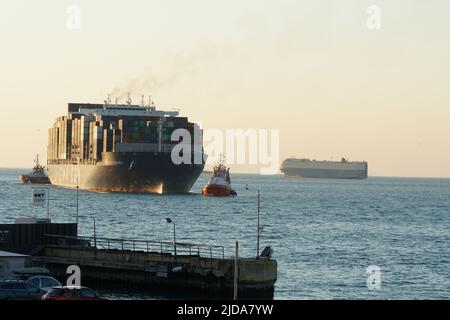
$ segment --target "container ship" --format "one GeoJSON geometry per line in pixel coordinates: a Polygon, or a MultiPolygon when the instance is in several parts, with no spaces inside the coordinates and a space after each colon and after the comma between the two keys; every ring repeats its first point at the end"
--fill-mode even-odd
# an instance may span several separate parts
{"type": "Polygon", "coordinates": [[[189,122],[187,117],[180,117],[178,111],[159,111],[151,101],[148,105],[133,105],[130,98],[126,104],[111,104],[109,98],[104,104],[68,103],[68,115],[58,117],[49,132],[47,169],[49,178],[53,185],[102,192],[121,192],[169,194],[176,193],[188,193],[203,170],[205,163],[205,156],[203,152],[202,131],[196,123],[189,122]],[[178,128],[187,129],[193,138],[195,132],[200,139],[191,139],[191,161],[178,164],[173,163],[170,152],[179,141],[171,141],[171,133],[178,128]]]}
{"type": "Polygon", "coordinates": [[[305,159],[290,158],[283,161],[280,170],[287,176],[293,177],[310,178],[346,179],[365,179],[368,175],[368,165],[366,161],[358,162],[351,162],[344,158],[339,161],[320,161],[305,159]]]}

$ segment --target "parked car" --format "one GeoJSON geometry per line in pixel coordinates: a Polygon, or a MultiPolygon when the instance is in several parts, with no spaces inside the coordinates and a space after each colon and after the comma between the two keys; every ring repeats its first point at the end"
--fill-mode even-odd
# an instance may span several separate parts
{"type": "Polygon", "coordinates": [[[29,277],[26,281],[27,283],[39,288],[40,289],[45,293],[49,291],[51,288],[56,287],[62,287],[62,285],[59,281],[54,278],[50,276],[44,276],[38,275],[40,276],[33,276],[29,277]]]}
{"type": "Polygon", "coordinates": [[[44,293],[39,288],[32,285],[22,280],[8,280],[0,282],[0,300],[10,299],[23,300],[37,300],[41,299],[41,298],[44,293]]]}
{"type": "Polygon", "coordinates": [[[42,296],[42,300],[106,300],[93,290],[89,288],[85,287],[69,287],[65,286],[63,287],[55,287],[50,289],[47,293],[42,296]]]}

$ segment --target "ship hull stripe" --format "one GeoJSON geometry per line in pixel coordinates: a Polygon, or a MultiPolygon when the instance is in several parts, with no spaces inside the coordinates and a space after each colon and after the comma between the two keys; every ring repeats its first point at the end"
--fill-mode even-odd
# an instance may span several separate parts
{"type": "Polygon", "coordinates": [[[341,179],[363,179],[367,178],[367,170],[349,170],[327,169],[321,169],[299,168],[283,168],[281,171],[287,176],[301,177],[306,178],[318,178],[341,179]]]}

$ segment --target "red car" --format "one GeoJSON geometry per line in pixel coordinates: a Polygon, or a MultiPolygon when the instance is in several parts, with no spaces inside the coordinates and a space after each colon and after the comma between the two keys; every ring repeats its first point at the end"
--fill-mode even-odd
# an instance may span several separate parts
{"type": "Polygon", "coordinates": [[[47,293],[42,296],[42,300],[107,300],[100,296],[93,290],[89,288],[85,287],[70,287],[64,286],[66,287],[55,287],[50,289],[47,293]]]}

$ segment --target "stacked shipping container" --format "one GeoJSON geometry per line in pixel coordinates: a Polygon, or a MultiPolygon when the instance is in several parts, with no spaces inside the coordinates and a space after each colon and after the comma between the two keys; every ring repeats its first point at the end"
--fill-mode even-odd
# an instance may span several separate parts
{"type": "Polygon", "coordinates": [[[67,116],[59,117],[53,126],[49,131],[48,160],[49,164],[53,163],[73,163],[94,162],[101,161],[102,157],[102,152],[115,152],[117,143],[134,145],[139,144],[157,144],[172,145],[178,143],[171,141],[171,135],[175,129],[183,128],[193,132],[193,126],[186,117],[132,116],[81,115],[81,114],[72,113],[67,116]]]}

